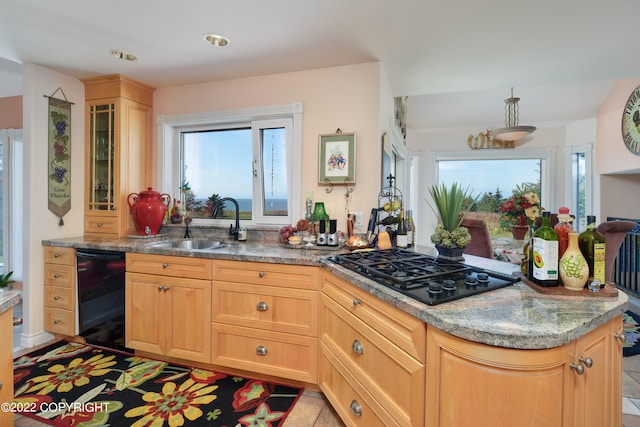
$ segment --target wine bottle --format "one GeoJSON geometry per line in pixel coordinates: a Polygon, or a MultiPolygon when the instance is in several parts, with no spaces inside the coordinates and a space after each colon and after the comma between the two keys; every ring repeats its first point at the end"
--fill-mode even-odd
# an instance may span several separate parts
{"type": "Polygon", "coordinates": [[[557,286],[559,274],[558,271],[558,233],[550,226],[550,212],[545,210],[542,214],[542,226],[534,233],[533,246],[533,278],[535,283],[541,286],[548,287],[557,286]]]}
{"type": "Polygon", "coordinates": [[[396,246],[400,248],[407,248],[408,246],[407,226],[406,225],[404,209],[400,209],[400,217],[397,230],[396,242],[396,246]]]}
{"type": "Polygon", "coordinates": [[[606,246],[604,236],[596,230],[596,217],[592,215],[587,215],[587,229],[579,234],[578,240],[580,250],[585,258],[589,267],[589,284],[595,280],[600,281],[600,287],[605,287],[605,258],[606,246]]]}
{"type": "Polygon", "coordinates": [[[407,229],[408,247],[413,247],[415,244],[415,225],[413,221],[412,215],[412,211],[411,210],[407,210],[406,220],[407,222],[407,229]]]}

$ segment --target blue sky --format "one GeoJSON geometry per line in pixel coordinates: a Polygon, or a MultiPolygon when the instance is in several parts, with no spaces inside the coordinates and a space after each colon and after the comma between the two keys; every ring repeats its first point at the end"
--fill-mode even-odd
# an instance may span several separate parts
{"type": "Polygon", "coordinates": [[[503,197],[508,197],[516,186],[524,182],[538,182],[540,178],[540,171],[539,160],[529,159],[520,159],[516,160],[485,160],[463,161],[439,161],[439,181],[448,183],[459,182],[465,189],[468,185],[473,195],[481,195],[487,192],[495,192],[498,186],[501,190],[503,197]]]}

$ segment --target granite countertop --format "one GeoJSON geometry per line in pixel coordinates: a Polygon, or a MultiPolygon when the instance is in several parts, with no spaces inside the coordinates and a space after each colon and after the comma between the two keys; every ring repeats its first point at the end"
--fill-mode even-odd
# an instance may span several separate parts
{"type": "Polygon", "coordinates": [[[8,310],[20,302],[20,292],[16,290],[10,289],[0,290],[0,314],[1,314],[8,310]]]}
{"type": "MultiPolygon", "coordinates": [[[[232,243],[227,247],[205,252],[171,249],[156,248],[149,244],[163,238],[149,239],[106,239],[79,237],[42,241],[47,245],[171,255],[258,262],[320,266],[366,291],[441,330],[467,340],[497,346],[524,349],[540,349],[557,347],[572,341],[623,313],[629,298],[621,291],[617,297],[552,296],[540,294],[521,282],[509,287],[434,306],[428,306],[338,265],[328,258],[337,252],[333,250],[295,249],[276,243],[232,243]]],[[[468,264],[507,274],[519,271],[519,266],[509,263],[465,255],[468,264]]],[[[433,254],[433,248],[417,247],[418,252],[433,254]]]]}

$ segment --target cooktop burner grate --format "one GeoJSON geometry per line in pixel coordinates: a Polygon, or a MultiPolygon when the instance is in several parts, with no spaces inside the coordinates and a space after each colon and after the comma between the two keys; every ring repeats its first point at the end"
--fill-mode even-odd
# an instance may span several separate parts
{"type": "Polygon", "coordinates": [[[517,278],[456,262],[439,259],[435,257],[410,250],[400,249],[389,249],[391,250],[356,252],[336,255],[329,258],[338,264],[422,302],[430,305],[434,305],[509,286],[518,280],[517,278]]]}

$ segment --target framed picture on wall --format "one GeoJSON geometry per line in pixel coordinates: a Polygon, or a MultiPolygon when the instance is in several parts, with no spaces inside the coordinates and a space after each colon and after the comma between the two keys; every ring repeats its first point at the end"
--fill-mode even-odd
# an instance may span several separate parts
{"type": "Polygon", "coordinates": [[[338,133],[334,134],[319,135],[319,184],[351,184],[355,183],[356,145],[356,133],[338,133]]]}

